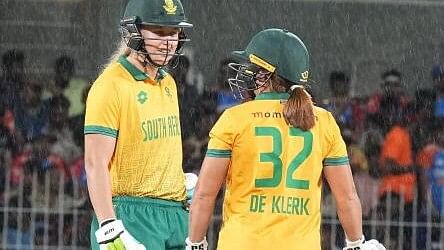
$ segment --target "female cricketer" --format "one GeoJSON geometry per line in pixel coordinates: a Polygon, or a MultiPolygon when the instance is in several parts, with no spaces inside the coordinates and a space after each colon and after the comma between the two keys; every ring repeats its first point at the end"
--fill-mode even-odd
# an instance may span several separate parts
{"type": "Polygon", "coordinates": [[[174,80],[163,68],[177,58],[186,39],[184,29],[193,26],[186,19],[180,0],[130,0],[127,5],[121,23],[123,37],[121,46],[116,53],[116,57],[104,70],[92,86],[87,99],[85,125],[85,165],[90,197],[95,213],[91,227],[91,249],[136,249],[163,250],[184,249],[188,223],[188,211],[183,207],[186,199],[185,178],[182,168],[181,135],[176,85],[174,80]]]}
{"type": "Polygon", "coordinates": [[[244,249],[265,250],[271,249],[276,250],[321,250],[320,227],[321,215],[320,211],[322,176],[326,177],[336,201],[340,222],[346,233],[346,249],[385,250],[383,246],[375,240],[365,241],[362,231],[361,205],[354,186],[345,145],[333,116],[324,109],[314,106],[310,96],[304,87],[309,78],[309,55],[305,45],[295,34],[283,29],[267,29],[255,35],[244,51],[233,52],[243,63],[229,65],[237,71],[236,77],[228,80],[232,88],[240,98],[250,95],[254,90],[255,99],[225,110],[210,132],[210,139],[191,207],[189,236],[186,240],[187,249],[206,249],[207,245],[205,236],[212,213],[216,196],[223,183],[226,183],[223,211],[223,223],[219,235],[218,250],[244,249]]]}

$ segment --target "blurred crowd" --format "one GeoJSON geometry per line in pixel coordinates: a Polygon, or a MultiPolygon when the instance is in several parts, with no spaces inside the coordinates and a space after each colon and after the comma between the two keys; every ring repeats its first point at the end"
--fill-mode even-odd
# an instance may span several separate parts
{"type": "MultiPolygon", "coordinates": [[[[74,239],[69,235],[73,214],[67,213],[60,216],[59,209],[66,209],[69,211],[73,209],[85,210],[90,208],[87,194],[86,179],[83,161],[83,133],[84,105],[89,83],[75,77],[75,62],[70,56],[62,55],[55,60],[53,78],[47,82],[41,82],[25,77],[25,54],[17,50],[9,50],[2,55],[2,76],[0,83],[0,205],[3,209],[1,218],[2,240],[4,246],[17,244],[32,245],[31,241],[38,245],[49,244],[60,241],[69,242],[74,241],[87,244],[88,235],[74,239]],[[19,217],[14,209],[7,213],[9,208],[20,208],[22,212],[19,217]],[[57,232],[60,228],[66,233],[60,237],[57,232]]],[[[83,231],[87,233],[89,226],[89,212],[84,219],[76,216],[76,220],[83,223],[83,231]]]]}
{"type": "MultiPolygon", "coordinates": [[[[395,69],[382,72],[378,90],[369,96],[353,97],[349,95],[350,85],[349,75],[339,71],[330,73],[329,85],[332,97],[321,101],[322,106],[332,112],[341,128],[341,132],[346,143],[355,184],[362,204],[364,220],[375,220],[408,223],[434,222],[443,223],[444,203],[444,65],[435,65],[431,71],[433,82],[430,88],[425,88],[418,84],[413,96],[406,91],[401,72],[395,69]]],[[[421,228],[416,228],[416,239],[413,239],[411,224],[392,226],[389,234],[390,248],[397,249],[412,249],[416,243],[415,249],[426,249],[425,231],[421,228]]],[[[376,238],[383,240],[387,231],[382,228],[377,233],[376,238]]],[[[326,185],[324,206],[329,207],[328,197],[329,192],[326,185]]],[[[436,229],[432,237],[442,237],[436,229]]]]}
{"type": "MultiPolygon", "coordinates": [[[[25,55],[22,51],[12,50],[2,54],[2,77],[0,81],[0,180],[0,207],[6,208],[14,207],[29,208],[22,213],[22,222],[13,213],[3,209],[0,223],[3,237],[10,245],[19,240],[24,244],[56,244],[60,241],[88,246],[90,214],[92,210],[88,199],[83,158],[83,127],[85,99],[90,86],[89,82],[76,77],[75,62],[70,56],[62,55],[55,60],[52,79],[44,82],[29,79],[25,74],[25,55]],[[80,234],[73,235],[74,213],[67,213],[43,216],[53,209],[61,209],[68,211],[87,211],[75,216],[76,226],[80,234]],[[60,228],[64,229],[62,236],[56,231],[60,228]],[[49,235],[45,240],[38,236],[49,235]],[[29,224],[31,213],[33,226],[29,224]]],[[[431,88],[424,88],[419,84],[413,96],[406,91],[401,72],[393,69],[381,73],[381,79],[375,79],[375,84],[380,84],[377,91],[368,96],[350,96],[351,83],[348,73],[341,71],[331,72],[329,82],[331,97],[320,100],[312,93],[316,105],[323,107],[332,112],[338,123],[348,148],[350,161],[358,193],[361,199],[364,219],[370,219],[377,215],[379,219],[410,221],[422,221],[429,199],[433,205],[432,210],[433,220],[442,221],[441,215],[444,210],[444,65],[435,65],[431,71],[433,83],[431,88]]],[[[177,82],[181,116],[184,162],[184,172],[198,172],[206,150],[208,132],[223,110],[240,103],[233,96],[226,81],[229,74],[228,59],[221,61],[216,82],[206,84],[200,89],[193,83],[189,74],[191,65],[188,57],[181,57],[177,66],[169,70],[177,82]]],[[[333,204],[327,185],[324,186],[323,214],[327,217],[335,214],[329,212],[333,204]]],[[[403,230],[401,237],[411,238],[410,230],[403,230]]],[[[412,249],[406,240],[402,249],[412,249]]],[[[398,239],[400,234],[392,234],[392,239],[398,239]]],[[[422,249],[419,232],[418,248],[422,249]]],[[[220,214],[220,202],[216,211],[220,214]]],[[[341,242],[342,238],[338,236],[337,241],[341,242]]]]}

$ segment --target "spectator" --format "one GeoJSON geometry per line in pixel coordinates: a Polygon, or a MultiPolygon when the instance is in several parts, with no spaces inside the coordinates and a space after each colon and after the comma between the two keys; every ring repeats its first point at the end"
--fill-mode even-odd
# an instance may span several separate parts
{"type": "Polygon", "coordinates": [[[444,146],[440,145],[441,139],[444,143],[444,138],[441,131],[438,129],[433,129],[433,133],[428,134],[427,138],[424,139],[425,142],[418,152],[416,158],[416,163],[419,168],[418,182],[418,186],[419,202],[420,209],[424,209],[427,202],[427,198],[429,198],[429,189],[430,184],[428,179],[430,175],[430,170],[434,162],[435,157],[436,153],[440,151],[444,146]]]}
{"type": "Polygon", "coordinates": [[[441,122],[441,125],[437,132],[437,142],[439,149],[434,156],[431,166],[427,171],[428,174],[429,186],[431,190],[432,197],[432,201],[435,207],[442,217],[444,214],[444,126],[441,122]]]}
{"type": "Polygon", "coordinates": [[[69,110],[69,117],[74,116],[79,114],[83,112],[84,108],[84,103],[82,103],[82,96],[84,88],[88,85],[86,81],[82,79],[78,78],[74,78],[76,72],[75,69],[75,62],[73,58],[66,55],[62,55],[55,60],[54,67],[54,80],[50,82],[45,91],[43,98],[46,99],[63,95],[68,99],[71,104],[69,110]]]}
{"type": "Polygon", "coordinates": [[[381,86],[383,90],[382,92],[377,92],[371,96],[368,102],[367,108],[368,112],[372,114],[377,113],[381,113],[382,115],[386,112],[394,113],[386,109],[392,107],[397,107],[406,108],[410,102],[410,98],[406,94],[404,91],[403,85],[401,81],[401,73],[394,69],[383,72],[381,77],[383,81],[381,86]]]}
{"type": "Polygon", "coordinates": [[[369,174],[374,178],[379,178],[380,175],[379,170],[379,157],[381,149],[384,139],[382,128],[382,117],[378,114],[368,114],[365,121],[365,129],[360,139],[360,146],[363,148],[369,164],[369,174]]]}
{"type": "Polygon", "coordinates": [[[42,102],[41,98],[42,94],[42,87],[39,82],[30,81],[25,82],[23,90],[20,94],[19,100],[15,103],[14,108],[15,125],[22,137],[27,141],[31,140],[36,137],[42,135],[43,129],[47,126],[48,122],[49,111],[48,107],[46,103],[42,102]]]}
{"type": "MultiPolygon", "coordinates": [[[[383,142],[380,157],[380,164],[379,166],[382,177],[379,188],[380,204],[379,210],[385,217],[387,212],[391,213],[391,218],[387,219],[394,221],[411,221],[412,218],[414,193],[416,189],[416,177],[413,159],[412,142],[410,134],[406,126],[406,115],[397,103],[391,102],[385,104],[383,114],[383,120],[388,122],[387,127],[389,128],[383,142]],[[391,211],[388,211],[386,205],[390,203],[391,211]]],[[[410,249],[411,230],[404,228],[404,239],[399,243],[403,244],[402,249],[410,249]]],[[[391,233],[391,239],[398,239],[398,226],[392,228],[391,233]]]]}
{"type": "Polygon", "coordinates": [[[411,126],[412,126],[412,132],[415,136],[415,140],[413,140],[413,148],[416,153],[425,146],[431,136],[433,136],[437,121],[434,115],[434,111],[435,95],[434,91],[430,89],[420,89],[415,92],[415,106],[414,104],[415,114],[414,121],[411,126]]]}
{"type": "Polygon", "coordinates": [[[323,101],[325,108],[331,112],[334,116],[336,120],[340,125],[345,126],[349,128],[353,128],[353,117],[351,101],[349,95],[350,85],[350,81],[348,76],[344,72],[340,71],[334,71],[330,73],[329,87],[332,94],[330,98],[323,101]]]}
{"type": "Polygon", "coordinates": [[[73,160],[81,155],[81,149],[77,145],[74,139],[73,132],[69,127],[69,123],[68,112],[70,105],[69,101],[63,96],[58,96],[50,99],[50,103],[49,104],[51,112],[51,116],[49,118],[49,123],[46,129],[46,135],[54,139],[54,141],[51,146],[50,149],[51,154],[56,155],[62,158],[65,163],[71,163],[73,160]]]}
{"type": "Polygon", "coordinates": [[[356,140],[361,134],[363,130],[364,126],[364,111],[361,107],[360,100],[357,98],[352,98],[349,93],[350,93],[350,81],[349,77],[344,72],[340,71],[334,71],[330,73],[329,87],[332,94],[330,98],[323,100],[323,104],[326,109],[332,113],[338,123],[339,126],[342,127],[352,128],[353,136],[356,140]]]}
{"type": "Polygon", "coordinates": [[[82,149],[84,146],[84,129],[85,109],[86,99],[91,85],[87,85],[83,90],[81,98],[81,102],[83,103],[83,109],[81,113],[77,115],[75,115],[69,118],[69,125],[73,135],[73,138],[77,146],[82,149]]]}
{"type": "Polygon", "coordinates": [[[23,52],[18,50],[9,50],[3,54],[2,59],[2,69],[3,73],[2,78],[0,82],[0,107],[3,107],[7,109],[13,109],[14,104],[19,100],[19,94],[23,87],[25,77],[24,76],[24,62],[25,60],[23,52]]]}
{"type": "Polygon", "coordinates": [[[444,65],[437,65],[433,67],[432,72],[432,77],[434,85],[435,98],[434,107],[434,113],[435,117],[440,118],[444,118],[444,65]]]}

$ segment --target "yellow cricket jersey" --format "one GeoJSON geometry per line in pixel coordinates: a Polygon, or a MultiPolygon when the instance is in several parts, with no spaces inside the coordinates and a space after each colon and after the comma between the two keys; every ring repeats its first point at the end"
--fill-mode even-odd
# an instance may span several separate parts
{"type": "Polygon", "coordinates": [[[223,213],[223,224],[219,237],[218,250],[244,249],[267,250],[271,249],[316,250],[320,249],[320,225],[321,215],[320,211],[322,175],[322,167],[348,165],[347,151],[339,129],[332,115],[323,109],[315,107],[316,124],[309,132],[288,126],[283,117],[283,103],[290,96],[285,93],[263,93],[254,100],[226,110],[221,116],[210,132],[210,139],[206,157],[226,157],[231,158],[227,179],[223,213]]]}
{"type": "Polygon", "coordinates": [[[116,138],[116,147],[109,166],[112,182],[112,190],[113,196],[124,195],[156,198],[180,201],[185,199],[184,174],[182,168],[182,152],[177,91],[174,79],[167,73],[161,69],[158,79],[154,80],[131,64],[123,55],[117,62],[111,65],[100,75],[91,88],[87,100],[84,134],[100,134],[116,138]]]}

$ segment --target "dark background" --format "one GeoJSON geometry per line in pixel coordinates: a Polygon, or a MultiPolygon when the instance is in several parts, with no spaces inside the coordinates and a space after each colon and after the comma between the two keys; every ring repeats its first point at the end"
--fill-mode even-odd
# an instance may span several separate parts
{"type": "MultiPolygon", "coordinates": [[[[228,56],[230,51],[245,47],[252,35],[264,28],[275,27],[284,27],[300,36],[307,46],[311,55],[311,77],[318,83],[312,87],[319,97],[326,96],[328,89],[327,82],[329,72],[333,70],[344,70],[352,76],[352,94],[358,95],[368,94],[379,87],[381,72],[389,68],[397,68],[403,73],[406,86],[411,93],[418,87],[430,86],[431,81],[430,72],[432,65],[438,63],[444,52],[444,1],[412,1],[408,0],[390,1],[344,1],[250,0],[182,0],[189,19],[195,26],[189,33],[192,39],[186,52],[192,57],[193,71],[202,73],[203,77],[201,84],[214,84],[219,61],[228,56]]],[[[93,81],[101,68],[114,49],[119,38],[118,23],[121,11],[126,1],[120,0],[0,0],[0,53],[13,48],[21,49],[25,52],[27,73],[32,78],[50,78],[53,72],[52,65],[55,58],[62,54],[68,54],[76,59],[78,75],[93,81]]]]}

